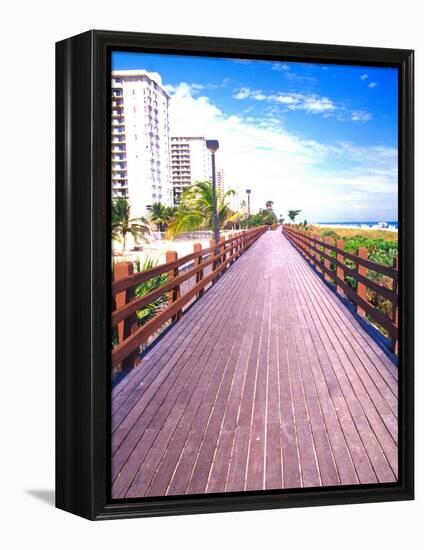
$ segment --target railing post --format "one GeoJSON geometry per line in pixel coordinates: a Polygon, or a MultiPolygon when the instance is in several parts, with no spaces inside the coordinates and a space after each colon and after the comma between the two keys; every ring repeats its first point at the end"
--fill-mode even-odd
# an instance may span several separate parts
{"type": "Polygon", "coordinates": [[[298,243],[300,250],[301,254],[304,255],[303,240],[302,234],[300,230],[297,230],[296,233],[298,239],[298,243]]]}
{"type": "MultiPolygon", "coordinates": [[[[341,295],[344,295],[344,292],[342,288],[338,283],[337,285],[337,279],[338,279],[344,282],[344,272],[343,268],[337,265],[336,266],[336,283],[337,287],[336,288],[337,292],[341,295]]],[[[344,250],[344,240],[340,239],[336,241],[336,245],[337,249],[342,250],[344,250]]],[[[337,251],[336,255],[336,259],[341,263],[344,263],[344,258],[343,254],[339,254],[337,251]]]]}
{"type": "MultiPolygon", "coordinates": [[[[118,336],[118,342],[121,343],[133,333],[137,330],[138,325],[135,313],[124,320],[119,322],[117,326],[118,336]]],[[[117,281],[133,275],[133,262],[117,262],[114,266],[114,280],[117,281]]],[[[115,296],[116,309],[120,309],[135,298],[134,287],[120,293],[115,296]]],[[[139,350],[136,350],[123,360],[122,367],[134,367],[139,366],[141,362],[139,350]]]]}
{"type": "MultiPolygon", "coordinates": [[[[311,246],[312,248],[311,254],[312,258],[312,265],[316,267],[317,255],[317,243],[315,242],[313,242],[311,246]]],[[[311,238],[312,239],[316,240],[317,236],[315,233],[312,233],[311,238]]]]}
{"type": "MultiPolygon", "coordinates": [[[[398,329],[398,278],[395,279],[397,280],[393,280],[393,289],[396,295],[395,301],[392,305],[392,318],[396,329],[398,329]]],[[[393,334],[392,337],[392,349],[397,356],[398,354],[398,337],[393,334]]],[[[398,271],[398,255],[394,259],[393,266],[397,273],[398,271]]]]}
{"type": "MultiPolygon", "coordinates": [[[[203,278],[203,269],[200,269],[196,274],[196,284],[198,284],[203,278]]],[[[193,246],[193,251],[196,252],[200,252],[202,249],[202,245],[199,243],[195,243],[193,246]]],[[[196,258],[194,262],[195,266],[201,266],[202,264],[202,255],[201,255],[197,258],[196,258]]],[[[197,298],[199,298],[203,295],[204,291],[202,287],[197,295],[197,298]]]]}
{"type": "MultiPolygon", "coordinates": [[[[230,241],[229,245],[229,258],[232,258],[234,250],[234,241],[232,240],[234,237],[234,233],[229,236],[230,241]]],[[[230,260],[229,265],[230,266],[233,262],[235,260],[230,260]]]]}
{"type": "MultiPolygon", "coordinates": [[[[169,292],[169,298],[172,304],[173,303],[180,298],[180,286],[178,285],[169,292]]],[[[178,259],[178,255],[176,251],[166,251],[166,263],[170,263],[175,261],[178,259]]],[[[169,280],[178,277],[179,271],[178,267],[168,272],[168,276],[169,280]]],[[[180,320],[182,313],[181,309],[172,317],[172,321],[180,320]]]]}
{"type": "Polygon", "coordinates": [[[231,256],[234,256],[232,263],[233,263],[236,261],[237,257],[237,247],[238,239],[237,241],[238,233],[239,232],[235,232],[232,237],[232,238],[236,239],[232,241],[231,250],[231,256]]]}
{"type": "MultiPolygon", "coordinates": [[[[212,253],[211,252],[213,261],[211,264],[212,268],[212,272],[214,272],[215,271],[217,266],[216,264],[217,250],[215,247],[217,243],[216,243],[214,239],[213,239],[209,241],[209,247],[212,248],[213,248],[212,253]]],[[[216,281],[216,276],[214,279],[213,277],[212,283],[213,285],[216,281]]]]}
{"type": "MultiPolygon", "coordinates": [[[[224,236],[221,236],[220,239],[220,243],[222,243],[222,245],[220,251],[220,265],[222,265],[226,260],[226,253],[225,251],[226,247],[225,242],[226,240],[224,236]]],[[[220,272],[223,273],[223,271],[220,272]]]]}
{"type": "MultiPolygon", "coordinates": [[[[364,283],[357,281],[357,295],[362,299],[366,300],[366,287],[364,283]]],[[[368,255],[367,247],[360,247],[358,250],[358,254],[359,258],[367,259],[368,255]]],[[[363,276],[366,277],[368,271],[366,267],[358,263],[357,266],[357,273],[363,276]]],[[[357,304],[356,311],[360,316],[365,317],[365,311],[357,304]]]]}
{"type": "Polygon", "coordinates": [[[307,257],[307,261],[312,265],[313,265],[311,245],[310,236],[306,230],[305,229],[306,248],[307,257]]]}
{"type": "Polygon", "coordinates": [[[310,261],[311,265],[314,266],[315,266],[315,242],[313,242],[314,237],[315,238],[313,233],[310,233],[309,241],[310,261]]]}
{"type": "MultiPolygon", "coordinates": [[[[324,258],[324,265],[326,269],[330,270],[331,266],[330,265],[330,260],[326,258],[324,258]]],[[[324,237],[324,243],[327,244],[331,244],[331,239],[330,237],[326,237],[325,239],[324,237]]],[[[325,274],[325,280],[331,282],[332,280],[331,276],[326,273],[325,274]]],[[[330,250],[324,246],[324,253],[328,256],[330,256],[330,250]]]]}
{"type": "Polygon", "coordinates": [[[321,265],[321,255],[322,253],[321,248],[322,244],[322,240],[319,234],[317,234],[317,238],[316,249],[317,265],[317,269],[321,274],[323,271],[321,265]]]}

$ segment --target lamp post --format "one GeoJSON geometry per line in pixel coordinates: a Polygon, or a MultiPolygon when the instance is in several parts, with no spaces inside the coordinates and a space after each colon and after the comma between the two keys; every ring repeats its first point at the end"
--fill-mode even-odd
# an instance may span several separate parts
{"type": "Polygon", "coordinates": [[[206,145],[207,149],[211,152],[212,172],[212,191],[213,213],[213,231],[214,239],[216,243],[219,241],[219,225],[217,208],[216,185],[215,155],[215,153],[219,147],[219,142],[216,140],[206,140],[206,145]]]}
{"type": "Polygon", "coordinates": [[[246,191],[248,202],[248,228],[250,228],[250,195],[251,191],[250,189],[246,189],[246,191]]]}

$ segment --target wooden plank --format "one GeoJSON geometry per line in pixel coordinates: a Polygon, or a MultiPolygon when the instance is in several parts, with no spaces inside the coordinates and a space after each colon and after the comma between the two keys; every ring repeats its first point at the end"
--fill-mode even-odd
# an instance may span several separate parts
{"type": "Polygon", "coordinates": [[[321,483],[323,485],[337,485],[340,481],[335,462],[333,451],[331,447],[326,425],[312,372],[311,362],[316,360],[314,347],[307,333],[307,325],[298,300],[298,291],[293,274],[289,279],[290,283],[290,293],[292,300],[292,304],[291,308],[293,312],[295,340],[300,368],[300,373],[304,394],[310,428],[312,434],[321,483]]]}
{"type": "MultiPolygon", "coordinates": [[[[234,439],[233,450],[227,480],[227,491],[240,491],[246,489],[249,451],[251,445],[252,431],[252,422],[254,407],[255,393],[258,371],[258,358],[260,343],[258,335],[260,333],[264,307],[264,294],[258,290],[262,288],[262,280],[257,277],[250,277],[250,283],[256,281],[258,285],[255,293],[251,288],[251,295],[254,306],[249,321],[248,329],[251,336],[251,348],[249,358],[247,363],[244,383],[241,396],[234,439]]],[[[264,485],[260,479],[258,489],[264,485]]]]}
{"type": "MultiPolygon", "coordinates": [[[[277,298],[277,289],[281,283],[279,279],[273,277],[270,282],[271,307],[270,316],[268,358],[267,404],[266,419],[265,471],[265,489],[278,489],[283,487],[282,445],[281,436],[280,386],[279,371],[278,328],[279,323],[280,309],[281,305],[277,298]]],[[[277,255],[273,260],[271,267],[278,272],[279,264],[277,255]]]]}
{"type": "MultiPolygon", "coordinates": [[[[171,390],[173,399],[177,397],[176,388],[176,383],[187,371],[187,360],[196,348],[195,342],[190,338],[176,364],[169,363],[169,370],[158,375],[154,383],[149,386],[142,398],[138,400],[112,437],[113,457],[112,464],[113,480],[118,474],[130,455],[134,450],[144,431],[171,390]]],[[[216,310],[212,311],[212,317],[208,320],[204,319],[202,323],[202,335],[199,335],[199,345],[204,347],[206,339],[202,336],[207,329],[212,329],[220,323],[222,312],[225,312],[225,302],[221,302],[216,310]]],[[[173,401],[169,397],[165,405],[168,407],[172,405],[173,401]]],[[[125,483],[121,480],[121,485],[125,483]]],[[[134,474],[134,465],[132,470],[134,474]]]]}
{"type": "MultiPolygon", "coordinates": [[[[287,290],[286,285],[280,285],[277,292],[277,301],[281,306],[281,311],[280,322],[277,327],[279,370],[280,406],[282,459],[283,469],[283,488],[294,488],[303,486],[300,459],[300,453],[295,420],[295,413],[293,403],[293,386],[290,374],[289,361],[289,342],[287,336],[288,311],[287,306],[287,290]]],[[[287,258],[280,249],[282,267],[281,280],[286,280],[287,274],[287,258]]],[[[282,247],[284,249],[285,242],[283,240],[282,247]]]]}
{"type": "MultiPolygon", "coordinates": [[[[226,488],[228,474],[235,437],[235,433],[242,392],[245,380],[248,362],[251,350],[252,340],[252,335],[246,334],[243,339],[238,358],[232,385],[226,406],[224,415],[220,430],[212,465],[210,470],[206,492],[212,493],[223,492],[226,488]]],[[[240,327],[241,329],[237,337],[239,337],[244,327],[240,327]]]]}
{"type": "MultiPolygon", "coordinates": [[[[344,395],[356,424],[364,434],[363,438],[369,446],[369,453],[376,460],[373,464],[377,474],[386,480],[393,477],[387,464],[387,458],[380,447],[380,440],[384,441],[383,445],[393,467],[397,465],[397,454],[386,428],[375,409],[375,405],[367,395],[366,390],[355,372],[351,361],[352,351],[346,352],[341,342],[337,337],[338,325],[330,316],[321,302],[321,298],[326,293],[316,294],[317,301],[311,300],[322,327],[320,332],[321,338],[325,334],[329,339],[335,351],[332,360],[332,364],[336,371],[338,377],[341,381],[340,385],[343,389],[344,395]],[[375,435],[373,430],[377,430],[375,435]]],[[[349,344],[346,339],[343,344],[349,344]]]]}
{"type": "MultiPolygon", "coordinates": [[[[216,369],[210,383],[203,394],[198,394],[203,398],[195,416],[195,424],[190,426],[187,417],[182,419],[180,424],[190,430],[186,441],[173,442],[172,446],[184,446],[175,469],[174,479],[177,479],[175,484],[172,479],[167,494],[184,494],[196,459],[198,449],[201,443],[206,428],[210,413],[227,366],[235,331],[242,326],[242,315],[238,312],[247,305],[248,296],[239,285],[238,292],[233,293],[228,305],[235,304],[235,311],[229,311],[227,322],[229,326],[223,326],[224,336],[221,341],[224,345],[215,347],[211,357],[212,362],[216,362],[216,369]],[[218,360],[214,355],[219,353],[218,360]],[[238,325],[234,322],[234,320],[238,320],[238,325]]],[[[165,471],[167,476],[172,468],[171,462],[176,458],[177,453],[170,457],[165,457],[161,474],[165,471]]],[[[156,493],[165,482],[157,476],[148,494],[156,493]]]]}
{"type": "MultiPolygon", "coordinates": [[[[153,347],[143,362],[143,368],[130,371],[112,391],[112,429],[114,432],[133,405],[141,396],[158,374],[157,364],[161,366],[161,371],[167,367],[172,368],[172,364],[183,352],[186,341],[196,338],[204,325],[203,320],[214,297],[206,295],[195,311],[190,311],[185,314],[185,323],[176,325],[172,330],[172,336],[169,332],[162,337],[161,341],[162,345],[153,347]]],[[[234,283],[231,273],[228,278],[234,283]]],[[[227,295],[223,295],[223,299],[227,299],[227,295]]],[[[238,287],[236,282],[234,289],[238,287]]]]}
{"type": "MultiPolygon", "coordinates": [[[[198,418],[199,410],[204,396],[210,387],[210,383],[215,372],[224,366],[230,352],[234,337],[234,333],[239,330],[241,323],[234,322],[235,318],[241,320],[239,315],[241,310],[246,312],[246,297],[241,294],[233,294],[231,302],[227,304],[231,311],[227,317],[226,323],[222,323],[222,330],[218,345],[213,346],[208,355],[207,363],[210,364],[210,375],[206,384],[196,389],[191,400],[187,404],[186,408],[178,426],[178,432],[171,442],[155,475],[147,494],[151,496],[165,493],[182,452],[189,433],[195,420],[198,426],[198,418]]],[[[218,490],[224,490],[225,484],[225,473],[222,479],[220,477],[218,490]]]]}
{"type": "MultiPolygon", "coordinates": [[[[228,358],[230,351],[227,351],[221,367],[217,372],[210,386],[204,396],[200,407],[196,415],[196,422],[191,428],[180,459],[168,488],[167,494],[183,494],[187,489],[199,451],[203,441],[213,406],[216,401],[218,392],[226,369],[229,363],[228,358]]],[[[242,323],[238,326],[243,326],[243,315],[234,318],[239,319],[242,323]]],[[[248,293],[243,293],[245,301],[249,295],[248,293]]],[[[251,268],[252,264],[247,266],[251,268]]]]}
{"type": "Polygon", "coordinates": [[[205,492],[214,455],[219,435],[222,422],[222,415],[226,405],[231,387],[237,362],[236,360],[240,352],[241,344],[240,338],[233,342],[233,347],[229,357],[227,367],[224,373],[217,393],[216,398],[209,416],[207,426],[191,476],[187,489],[187,493],[194,494],[205,492]]]}
{"type": "Polygon", "coordinates": [[[343,390],[346,392],[348,388],[343,389],[335,373],[334,364],[337,363],[337,355],[334,349],[328,341],[326,331],[322,330],[322,326],[317,318],[313,303],[310,299],[310,288],[305,287],[308,297],[307,303],[310,309],[309,313],[311,336],[314,342],[315,346],[320,352],[320,361],[323,368],[323,373],[334,408],[341,426],[353,460],[357,474],[361,483],[370,483],[378,481],[363,443],[353,419],[345,397],[343,390]]]}
{"type": "MultiPolygon", "coordinates": [[[[329,359],[322,347],[320,340],[316,338],[317,334],[312,320],[312,316],[309,310],[309,296],[305,296],[299,284],[297,270],[293,269],[294,294],[296,298],[299,321],[309,360],[309,366],[316,391],[325,429],[324,432],[319,424],[314,429],[315,440],[328,439],[331,445],[331,451],[334,459],[330,459],[329,463],[335,462],[337,473],[332,468],[326,472],[327,464],[320,462],[322,471],[323,485],[329,484],[328,481],[337,484],[334,479],[335,473],[342,484],[354,484],[359,482],[353,463],[344,432],[350,427],[340,419],[333,401],[333,396],[340,395],[340,388],[331,380],[329,384],[323,372],[329,368],[329,359]]],[[[355,443],[360,440],[357,436],[355,443]]],[[[372,473],[371,467],[368,471],[372,473]]]]}
{"type": "MultiPolygon", "coordinates": [[[[360,377],[366,387],[372,392],[375,387],[383,398],[385,402],[382,406],[382,411],[387,412],[386,405],[390,408],[394,415],[397,416],[397,381],[389,376],[385,368],[377,369],[375,363],[371,363],[369,357],[355,338],[351,338],[354,331],[354,327],[357,322],[350,319],[348,326],[340,316],[340,312],[346,313],[342,305],[338,303],[338,308],[335,307],[335,301],[328,301],[328,295],[322,294],[319,296],[327,306],[326,310],[335,320],[335,326],[339,336],[339,340],[343,343],[352,359],[360,371],[360,377]],[[351,354],[352,348],[355,353],[351,354]],[[333,314],[337,315],[336,319],[333,314]],[[381,376],[382,374],[387,376],[381,376]]],[[[380,403],[380,396],[376,395],[376,403],[380,403]]]]}
{"type": "MultiPolygon", "coordinates": [[[[143,362],[143,369],[136,372],[131,372],[126,376],[133,381],[127,388],[113,399],[112,411],[113,415],[112,422],[112,429],[114,432],[132,408],[134,404],[149,387],[153,380],[157,377],[156,383],[161,379],[165,379],[170,370],[175,370],[173,365],[183,353],[187,342],[200,337],[206,331],[208,310],[215,297],[211,294],[205,296],[197,307],[186,315],[184,325],[177,324],[170,333],[166,334],[161,341],[162,345],[154,347],[143,362]],[[154,367],[160,364],[160,369],[154,367]]],[[[222,296],[222,307],[225,308],[225,303],[239,286],[236,275],[229,273],[226,286],[222,296]]]]}
{"type": "MultiPolygon", "coordinates": [[[[266,232],[228,271],[145,356],[141,373],[133,374],[114,393],[113,407],[120,419],[115,431],[114,471],[120,473],[111,492],[115,496],[135,497],[250,490],[394,481],[397,471],[396,441],[397,370],[352,315],[284,237],[277,232],[266,232]]],[[[230,246],[226,251],[227,259],[231,254],[230,246]]]]}
{"type": "Polygon", "coordinates": [[[258,348],[256,360],[257,362],[253,408],[252,412],[250,437],[245,489],[250,490],[264,489],[265,485],[265,454],[266,432],[267,390],[268,368],[268,357],[270,314],[269,278],[262,280],[263,294],[263,306],[257,327],[258,348]]]}
{"type": "Polygon", "coordinates": [[[360,358],[362,363],[367,370],[382,394],[386,396],[386,400],[394,413],[396,414],[397,410],[397,369],[384,353],[357,322],[352,313],[340,303],[338,299],[332,293],[326,294],[326,302],[332,313],[336,318],[340,328],[349,339],[350,345],[354,348],[356,353],[360,358]]]}

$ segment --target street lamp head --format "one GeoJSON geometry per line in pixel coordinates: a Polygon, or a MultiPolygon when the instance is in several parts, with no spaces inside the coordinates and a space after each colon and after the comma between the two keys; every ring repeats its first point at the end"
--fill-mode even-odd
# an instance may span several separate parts
{"type": "Polygon", "coordinates": [[[206,146],[208,150],[212,153],[215,153],[219,148],[219,144],[218,140],[206,140],[206,146]]]}
{"type": "Polygon", "coordinates": [[[251,192],[251,190],[250,189],[246,189],[246,193],[249,195],[251,192]]]}

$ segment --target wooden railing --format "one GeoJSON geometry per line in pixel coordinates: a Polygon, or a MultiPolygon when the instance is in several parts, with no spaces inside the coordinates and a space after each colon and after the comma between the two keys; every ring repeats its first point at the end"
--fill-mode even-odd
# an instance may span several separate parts
{"type": "Polygon", "coordinates": [[[283,224],[282,232],[311,265],[315,266],[317,270],[323,273],[325,280],[334,283],[336,292],[347,297],[355,305],[357,313],[363,317],[368,316],[378,325],[386,330],[391,342],[392,350],[397,354],[398,342],[398,257],[395,258],[393,267],[379,264],[368,259],[368,253],[366,247],[359,247],[357,256],[344,250],[344,241],[340,239],[335,244],[331,238],[321,239],[318,235],[305,230],[296,229],[283,224]],[[390,315],[376,308],[367,298],[367,289],[372,290],[391,304],[390,315]],[[382,285],[368,277],[369,270],[391,279],[391,288],[382,285]],[[352,277],[356,283],[356,289],[352,288],[345,280],[346,275],[352,277]],[[345,263],[346,259],[353,263],[355,267],[350,267],[345,263]]]}
{"type": "Polygon", "coordinates": [[[140,348],[159,330],[170,321],[176,321],[181,317],[184,305],[201,297],[207,285],[216,282],[217,278],[267,230],[263,226],[239,233],[226,240],[223,236],[218,243],[211,239],[208,248],[203,249],[199,243],[194,244],[194,252],[178,259],[176,252],[166,252],[166,262],[151,269],[133,274],[133,263],[123,262],[115,264],[112,288],[113,308],[111,321],[113,327],[117,327],[118,343],[112,351],[112,368],[116,369],[119,365],[127,367],[137,366],[140,362],[140,348]],[[163,295],[168,295],[167,304],[149,321],[143,325],[139,326],[136,313],[163,295]],[[138,285],[166,273],[167,279],[165,284],[140,297],[136,297],[135,290],[138,285]],[[182,284],[194,277],[194,284],[185,294],[181,292],[182,284]],[[210,271],[207,275],[204,271],[210,271]]]}

